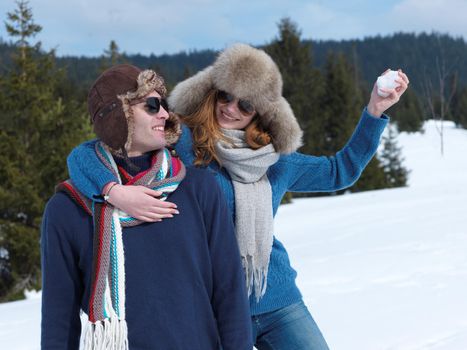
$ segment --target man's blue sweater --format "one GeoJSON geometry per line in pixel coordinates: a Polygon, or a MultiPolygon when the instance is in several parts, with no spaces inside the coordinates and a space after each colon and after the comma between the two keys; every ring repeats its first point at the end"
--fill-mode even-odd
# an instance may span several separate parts
{"type": "MultiPolygon", "coordinates": [[[[277,162],[268,169],[267,175],[271,185],[273,213],[275,215],[282,198],[287,191],[294,192],[332,192],[346,188],[356,182],[365,167],[374,155],[377,149],[381,135],[388,122],[388,117],[384,115],[380,118],[372,117],[365,108],[360,120],[352,136],[344,148],[331,157],[306,155],[297,152],[287,155],[282,155],[277,162]]],[[[257,303],[254,294],[250,298],[250,308],[252,316],[276,310],[302,300],[301,294],[295,283],[296,273],[291,266],[287,252],[281,242],[274,236],[267,281],[267,289],[265,294],[257,303]]],[[[104,186],[108,183],[115,180],[110,172],[106,171],[95,154],[93,146],[94,141],[90,141],[74,149],[68,158],[68,166],[71,178],[79,189],[89,198],[100,195],[104,186]]],[[[230,212],[235,216],[234,192],[230,177],[225,169],[220,167],[216,162],[211,162],[207,168],[215,177],[225,195],[230,212]]],[[[187,127],[183,126],[181,138],[176,145],[177,152],[185,164],[192,164],[195,158],[192,147],[193,143],[191,133],[187,127]]]]}
{"type": "MultiPolygon", "coordinates": [[[[204,170],[187,167],[187,175],[175,192],[170,195],[169,200],[177,204],[180,214],[171,219],[123,229],[126,283],[126,314],[130,349],[178,349],[217,350],[221,344],[224,350],[252,350],[251,326],[243,272],[236,243],[233,225],[224,197],[213,177],[204,170]]],[[[49,200],[44,214],[41,241],[43,284],[41,349],[78,349],[81,330],[80,309],[87,313],[88,308],[92,266],[93,238],[93,219],[78,205],[64,193],[57,193],[49,200]]],[[[151,163],[149,155],[132,158],[135,164],[147,169],[151,163]]]]}

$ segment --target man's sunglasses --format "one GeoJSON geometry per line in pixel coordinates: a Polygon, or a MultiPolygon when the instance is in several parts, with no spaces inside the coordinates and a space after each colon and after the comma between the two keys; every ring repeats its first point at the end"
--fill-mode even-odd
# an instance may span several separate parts
{"type": "Polygon", "coordinates": [[[148,97],[148,98],[140,100],[135,100],[130,103],[130,105],[135,105],[140,103],[145,102],[145,106],[144,107],[147,113],[153,115],[157,114],[160,110],[161,105],[164,109],[164,110],[168,112],[169,111],[167,100],[159,97],[148,97]]]}
{"type": "MultiPolygon", "coordinates": [[[[238,99],[237,105],[240,112],[247,115],[255,112],[255,109],[251,103],[247,101],[242,99],[238,99]]],[[[236,99],[234,96],[224,91],[220,90],[218,90],[216,96],[218,102],[222,104],[226,104],[230,103],[236,99]]]]}

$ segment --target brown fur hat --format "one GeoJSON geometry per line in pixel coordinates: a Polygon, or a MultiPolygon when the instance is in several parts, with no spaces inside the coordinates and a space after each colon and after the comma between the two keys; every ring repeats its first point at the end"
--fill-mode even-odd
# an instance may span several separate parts
{"type": "MultiPolygon", "coordinates": [[[[157,91],[164,99],[167,91],[162,77],[152,70],[142,70],[132,65],[126,64],[121,64],[112,67],[103,72],[97,79],[92,86],[88,95],[88,105],[91,121],[93,124],[96,135],[101,140],[115,152],[123,152],[131,147],[134,126],[132,110],[130,104],[132,100],[142,98],[153,91],[157,91]]],[[[169,118],[166,122],[166,126],[165,130],[167,143],[170,144],[176,142],[181,132],[180,124],[177,117],[171,113],[169,118]]]]}
{"type": "Polygon", "coordinates": [[[301,146],[302,131],[289,104],[282,95],[282,78],[277,66],[269,55],[262,50],[257,49],[245,44],[236,44],[221,52],[214,64],[199,72],[195,75],[177,84],[169,97],[169,105],[174,112],[184,116],[189,115],[197,109],[208,92],[212,89],[224,90],[238,98],[248,100],[255,108],[259,115],[261,124],[270,134],[276,151],[280,153],[291,153],[301,146]]]}

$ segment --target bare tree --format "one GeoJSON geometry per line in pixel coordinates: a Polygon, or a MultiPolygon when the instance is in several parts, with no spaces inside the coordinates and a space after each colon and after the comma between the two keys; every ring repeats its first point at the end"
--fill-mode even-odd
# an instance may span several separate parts
{"type": "Polygon", "coordinates": [[[433,86],[431,79],[425,69],[424,74],[424,94],[430,116],[435,122],[435,126],[440,136],[440,145],[441,155],[444,155],[444,123],[445,118],[449,113],[452,101],[456,91],[457,86],[458,72],[454,69],[456,66],[456,61],[453,61],[449,67],[447,65],[445,52],[440,42],[440,38],[438,34],[439,57],[437,55],[435,64],[436,72],[437,86],[433,86]]]}

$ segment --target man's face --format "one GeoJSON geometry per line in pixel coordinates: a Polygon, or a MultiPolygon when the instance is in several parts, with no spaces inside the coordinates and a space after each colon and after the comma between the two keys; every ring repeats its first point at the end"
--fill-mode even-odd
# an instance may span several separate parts
{"type": "MultiPolygon", "coordinates": [[[[134,124],[134,133],[132,136],[132,140],[131,149],[127,150],[129,156],[138,156],[150,151],[158,150],[164,147],[166,143],[164,130],[165,126],[165,121],[169,118],[168,111],[161,106],[157,113],[151,113],[153,106],[143,102],[136,104],[131,107],[133,112],[134,124]]],[[[145,100],[150,97],[155,97],[160,99],[160,94],[154,91],[147,95],[144,99],[145,100]]]]}

